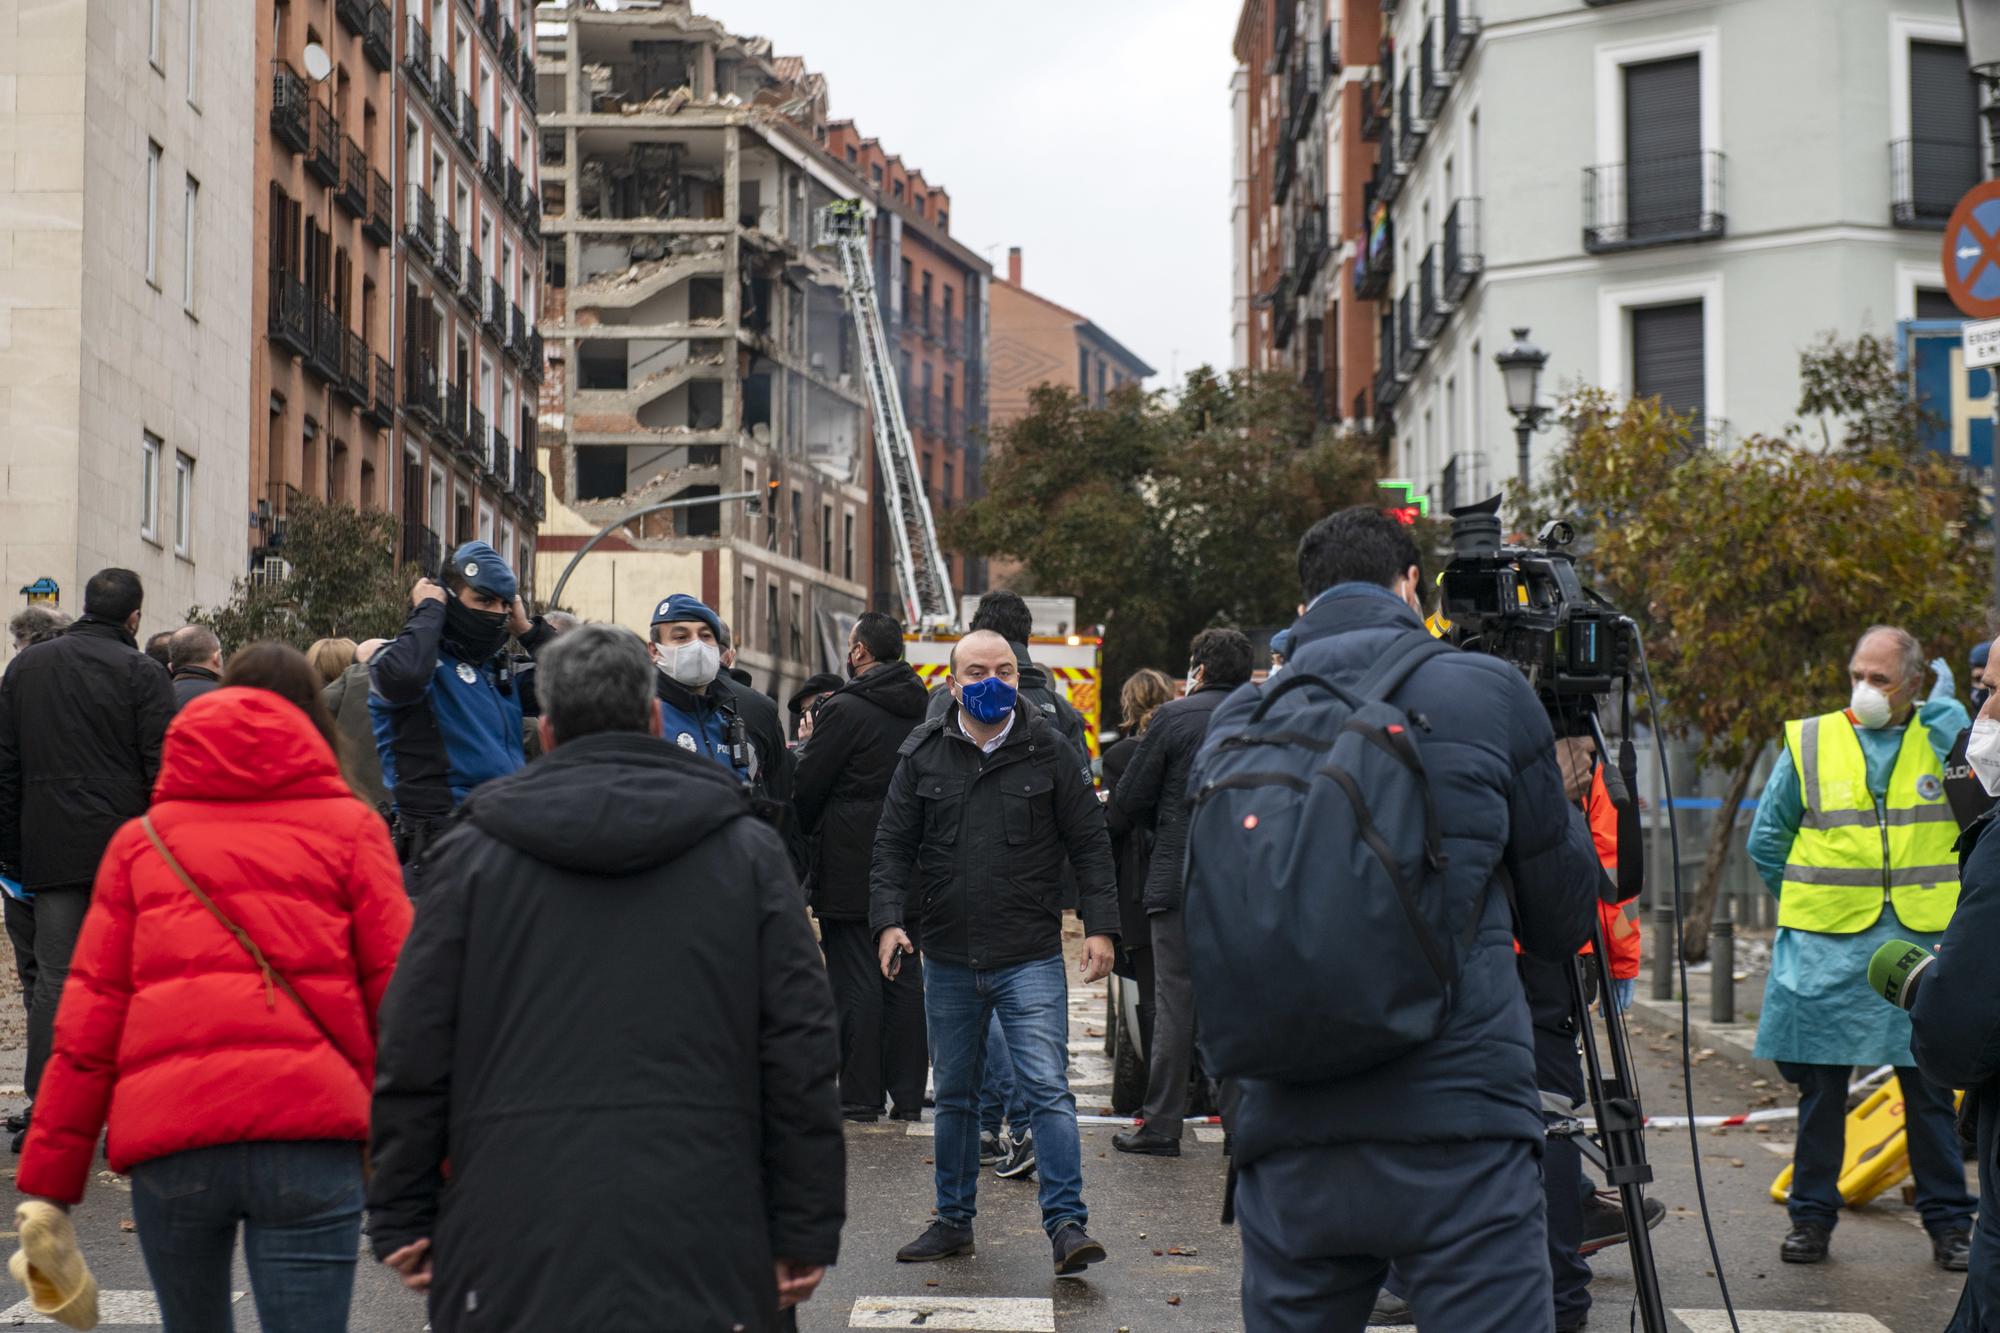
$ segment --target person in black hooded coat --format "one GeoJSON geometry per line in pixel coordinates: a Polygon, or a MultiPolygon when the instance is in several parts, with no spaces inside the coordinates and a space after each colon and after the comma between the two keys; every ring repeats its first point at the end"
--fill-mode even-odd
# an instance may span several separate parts
{"type": "Polygon", "coordinates": [[[850,636],[848,665],[855,678],[819,703],[810,740],[799,750],[794,795],[800,826],[812,841],[810,885],[840,1022],[842,1107],[848,1118],[869,1122],[883,1113],[887,1096],[899,1118],[919,1119],[928,1066],[921,962],[913,957],[892,982],[881,975],[873,932],[868,928],[869,882],[876,829],[901,745],[925,716],[927,697],[923,682],[904,659],[901,625],[887,614],[870,611],[859,618],[850,636]]]}
{"type": "Polygon", "coordinates": [[[431,1327],[441,1333],[469,1330],[775,1330],[791,1324],[780,1304],[805,1298],[836,1257],[844,1212],[845,1161],[835,1084],[837,1050],[831,994],[783,846],[726,768],[660,739],[652,667],[638,638],[613,625],[583,625],[553,642],[538,664],[544,755],[529,767],[480,787],[439,842],[434,874],[384,1004],[374,1098],[370,1233],[375,1253],[414,1285],[428,1280],[431,1327]]]}

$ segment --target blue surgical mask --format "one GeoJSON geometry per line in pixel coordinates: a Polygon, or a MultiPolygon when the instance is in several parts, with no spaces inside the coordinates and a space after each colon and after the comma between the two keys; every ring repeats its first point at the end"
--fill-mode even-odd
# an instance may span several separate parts
{"type": "Polygon", "coordinates": [[[1018,692],[1015,686],[996,676],[983,678],[960,686],[960,702],[965,711],[976,720],[989,725],[1000,722],[1014,710],[1018,692]]]}

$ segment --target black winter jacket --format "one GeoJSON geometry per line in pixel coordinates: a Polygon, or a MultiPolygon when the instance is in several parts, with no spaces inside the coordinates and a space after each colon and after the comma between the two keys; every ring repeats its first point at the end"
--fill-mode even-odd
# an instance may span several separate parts
{"type": "Polygon", "coordinates": [[[2000,1217],[2000,835],[1994,832],[1995,818],[1986,817],[1969,826],[1961,841],[1961,896],[1937,951],[1937,960],[1923,978],[1911,1011],[1913,1052],[1920,1072],[1945,1086],[1966,1090],[1960,1116],[1961,1133],[1971,1129],[1978,1155],[1980,1198],[1973,1239],[1974,1258],[1960,1304],[1946,1333],[2000,1333],[2000,1217]]]}
{"type": "MultiPolygon", "coordinates": [[[[1437,1039],[1397,1059],[1346,1078],[1302,1085],[1243,1079],[1231,1127],[1236,1153],[1243,1164],[1286,1148],[1361,1142],[1418,1143],[1502,1139],[1542,1142],[1546,1133],[1537,1086],[1528,1007],[1516,968],[1514,940],[1532,955],[1566,960],[1593,930],[1601,871],[1582,813],[1566,800],[1546,711],[1517,669],[1495,657],[1463,651],[1422,664],[1395,695],[1395,703],[1430,724],[1421,749],[1441,820],[1449,901],[1470,903],[1484,895],[1483,923],[1460,974],[1454,1007],[1437,1039]],[[1510,919],[1507,876],[1518,900],[1518,915],[1510,919]]],[[[1383,589],[1345,584],[1322,598],[1298,623],[1285,674],[1317,674],[1353,684],[1402,635],[1425,632],[1415,613],[1383,589]]],[[[1259,698],[1257,687],[1245,685],[1215,713],[1208,744],[1230,723],[1244,720],[1259,698]]]]}
{"type": "Polygon", "coordinates": [[[22,649],[0,677],[0,864],[16,872],[27,891],[91,886],[108,840],[124,822],[146,812],[159,766],[163,737],[176,706],[168,672],[141,651],[123,626],[84,615],[59,637],[22,649]]]}
{"type": "Polygon", "coordinates": [[[460,1330],[770,1330],[780,1327],[772,1260],[833,1263],[844,1218],[844,1153],[836,1080],[839,1057],[829,983],[781,846],[732,777],[713,761],[649,736],[610,733],[573,740],[472,794],[433,851],[426,893],[384,1004],[374,1104],[370,1234],[378,1257],[428,1235],[435,1255],[429,1317],[438,1333],[460,1330]]]}
{"type": "Polygon", "coordinates": [[[1156,835],[1141,904],[1148,913],[1178,910],[1183,904],[1185,857],[1189,816],[1188,774],[1217,708],[1231,694],[1234,686],[1205,686],[1184,698],[1171,701],[1158,709],[1106,808],[1112,831],[1124,832],[1136,827],[1151,827],[1156,835]]]}
{"type": "Polygon", "coordinates": [[[220,687],[220,674],[208,668],[199,666],[187,666],[172,673],[171,684],[177,710],[195,698],[220,687]]]}
{"type": "MultiPolygon", "coordinates": [[[[1150,924],[1142,903],[1156,836],[1151,829],[1130,824],[1116,815],[1117,789],[1140,744],[1140,737],[1127,735],[1105,748],[1102,758],[1102,778],[1107,798],[1105,808],[1111,833],[1119,901],[1123,954],[1150,948],[1150,924]]],[[[1130,965],[1129,957],[1120,959],[1121,976],[1130,965]]]]}
{"type": "Polygon", "coordinates": [[[742,719],[757,760],[752,793],[771,803],[766,816],[779,831],[796,875],[803,875],[806,867],[806,841],[798,823],[794,806],[795,760],[776,701],[726,674],[717,677],[716,687],[728,693],[737,715],[742,719]]]}
{"type": "Polygon", "coordinates": [[[902,744],[925,714],[927,698],[922,680],[906,661],[880,664],[820,702],[810,740],[798,751],[794,790],[795,809],[802,832],[812,841],[811,905],[822,920],[866,921],[869,909],[869,881],[876,830],[902,744]]]}
{"type": "Polygon", "coordinates": [[[905,742],[884,804],[873,852],[869,921],[874,934],[905,924],[909,896],[916,891],[927,956],[979,969],[997,969],[1061,955],[1061,880],[1065,855],[1080,879],[1080,913],[1087,935],[1119,936],[1115,881],[1106,824],[1089,777],[1072,750],[1032,703],[1017,702],[1012,731],[990,756],[963,734],[956,705],[913,731],[905,742]]]}

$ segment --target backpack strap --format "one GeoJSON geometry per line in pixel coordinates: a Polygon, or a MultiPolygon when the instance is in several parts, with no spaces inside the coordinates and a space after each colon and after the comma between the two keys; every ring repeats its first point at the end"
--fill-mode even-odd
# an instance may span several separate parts
{"type": "Polygon", "coordinates": [[[1403,685],[1419,665],[1433,657],[1456,651],[1453,647],[1429,635],[1428,631],[1412,631],[1393,644],[1369,674],[1353,687],[1354,693],[1368,700],[1386,702],[1403,685]]]}

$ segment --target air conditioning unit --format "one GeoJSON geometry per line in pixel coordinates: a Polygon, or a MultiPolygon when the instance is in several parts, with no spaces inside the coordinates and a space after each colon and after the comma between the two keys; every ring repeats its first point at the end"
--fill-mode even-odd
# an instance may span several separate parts
{"type": "Polygon", "coordinates": [[[285,559],[275,556],[267,556],[256,562],[250,576],[250,584],[259,587],[271,587],[283,583],[291,575],[291,567],[285,559]]]}

